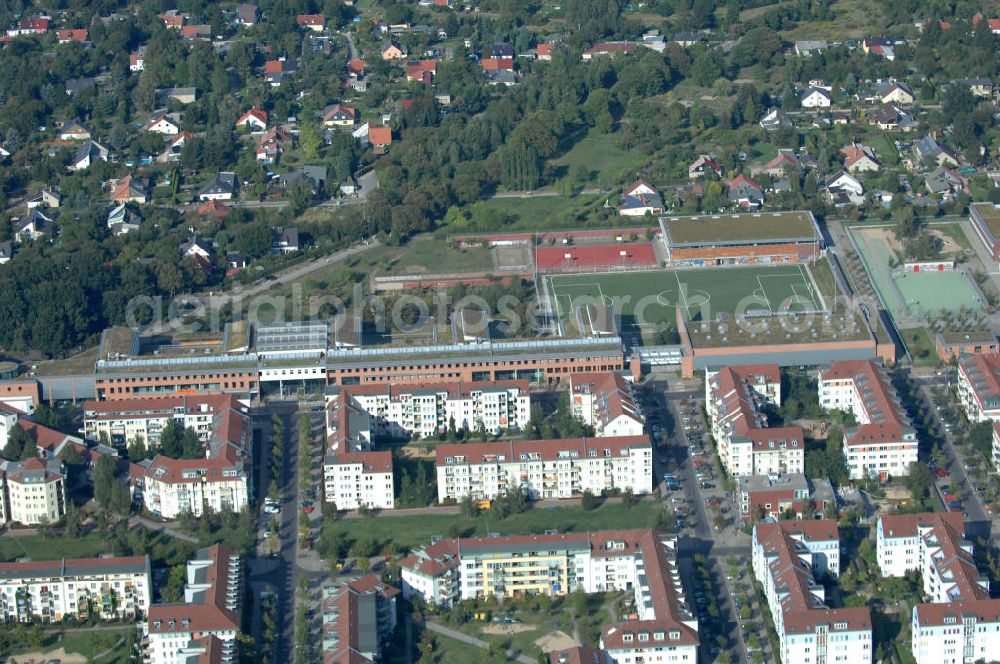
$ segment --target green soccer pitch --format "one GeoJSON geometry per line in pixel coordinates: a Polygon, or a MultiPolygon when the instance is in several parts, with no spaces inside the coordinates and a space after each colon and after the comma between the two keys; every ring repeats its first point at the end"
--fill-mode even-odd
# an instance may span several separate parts
{"type": "Polygon", "coordinates": [[[665,323],[668,328],[674,325],[678,306],[687,320],[713,320],[719,312],[728,315],[771,315],[787,311],[824,311],[825,305],[807,266],[797,265],[704,268],[700,269],[553,275],[546,276],[552,311],[566,323],[572,324],[574,310],[582,304],[596,301],[610,305],[621,315],[622,327],[635,326],[641,331],[665,323]]]}

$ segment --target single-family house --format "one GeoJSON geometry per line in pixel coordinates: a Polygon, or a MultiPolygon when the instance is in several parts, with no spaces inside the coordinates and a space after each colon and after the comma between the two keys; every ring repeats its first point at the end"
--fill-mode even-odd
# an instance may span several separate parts
{"type": "Polygon", "coordinates": [[[204,201],[213,200],[231,200],[236,190],[236,177],[234,172],[220,172],[217,176],[200,190],[198,195],[200,200],[204,201]]]}
{"type": "Polygon", "coordinates": [[[32,208],[25,218],[16,222],[14,234],[15,239],[19,244],[28,241],[37,241],[46,237],[50,237],[55,235],[56,230],[51,218],[43,214],[39,208],[32,208]]]}
{"type": "Polygon", "coordinates": [[[880,163],[872,149],[862,144],[853,143],[849,146],[846,146],[839,151],[844,155],[844,167],[849,173],[872,172],[877,172],[880,168],[880,163]]]}
{"type": "Polygon", "coordinates": [[[551,61],[556,48],[560,44],[557,42],[550,42],[548,43],[538,44],[536,48],[536,59],[540,61],[551,61]]]}
{"type": "Polygon", "coordinates": [[[729,200],[742,208],[758,208],[764,203],[764,195],[763,188],[745,175],[741,174],[728,183],[728,192],[729,200]]]}
{"type": "Polygon", "coordinates": [[[993,96],[994,89],[994,85],[992,80],[988,78],[971,78],[958,81],[959,84],[967,86],[972,94],[978,97],[985,98],[989,98],[993,96]]]}
{"type": "Polygon", "coordinates": [[[131,72],[140,72],[144,71],[145,57],[145,48],[140,46],[139,50],[130,54],[130,61],[129,68],[131,72]]]}
{"type": "Polygon", "coordinates": [[[36,207],[59,208],[61,201],[62,195],[57,189],[46,187],[42,187],[38,193],[30,197],[26,202],[27,209],[32,209],[36,207]]]}
{"type": "Polygon", "coordinates": [[[0,143],[0,161],[4,161],[11,156],[11,151],[4,145],[0,143]]]}
{"type": "Polygon", "coordinates": [[[73,42],[84,43],[88,41],[88,29],[60,29],[55,32],[57,32],[57,42],[60,44],[64,44],[73,42]]]}
{"type": "Polygon", "coordinates": [[[89,126],[77,119],[64,121],[58,135],[59,140],[68,141],[87,140],[92,138],[92,131],[89,126]]]}
{"type": "Polygon", "coordinates": [[[634,183],[623,190],[623,200],[619,210],[620,216],[643,216],[647,214],[663,214],[664,207],[661,195],[653,186],[643,179],[637,179],[634,183]]]}
{"type": "Polygon", "coordinates": [[[793,125],[791,118],[785,112],[778,108],[772,108],[763,116],[759,122],[760,126],[767,131],[775,131],[784,128],[791,128],[793,125]]]}
{"type": "Polygon", "coordinates": [[[213,199],[204,203],[197,208],[196,213],[201,216],[210,217],[219,222],[227,216],[230,210],[225,204],[218,200],[213,199]]]}
{"type": "Polygon", "coordinates": [[[915,119],[908,113],[895,104],[884,104],[868,112],[869,121],[884,131],[899,131],[908,132],[913,130],[916,125],[915,119]]]}
{"type": "Polygon", "coordinates": [[[267,122],[268,116],[266,112],[253,106],[239,118],[236,123],[237,128],[246,128],[253,132],[263,132],[267,127],[267,122]]]}
{"type": "Polygon", "coordinates": [[[705,35],[695,32],[682,31],[675,34],[675,35],[672,41],[684,48],[687,48],[702,42],[706,41],[705,35]]]}
{"type": "Polygon", "coordinates": [[[502,85],[506,87],[511,87],[517,84],[517,75],[514,71],[507,69],[497,69],[495,70],[486,71],[487,84],[495,86],[502,85]]]}
{"type": "Polygon", "coordinates": [[[392,131],[390,127],[369,127],[367,135],[368,143],[374,148],[376,152],[383,153],[392,145],[392,131]]]}
{"type": "Polygon", "coordinates": [[[226,266],[226,275],[231,276],[246,268],[248,266],[249,262],[247,258],[242,252],[236,251],[228,251],[225,256],[226,266]]]}
{"type": "Polygon", "coordinates": [[[282,83],[291,78],[298,68],[298,63],[297,59],[289,59],[285,57],[281,57],[276,59],[266,61],[264,67],[264,77],[271,87],[279,87],[282,83]]]}
{"type": "Polygon", "coordinates": [[[714,173],[716,177],[722,177],[723,173],[723,168],[715,161],[711,155],[701,154],[696,160],[689,165],[688,171],[689,179],[697,179],[704,176],[709,173],[714,173]]]}
{"type": "Polygon", "coordinates": [[[259,21],[259,10],[256,4],[242,3],[236,6],[235,19],[236,23],[245,27],[252,27],[259,21]]]}
{"type": "Polygon", "coordinates": [[[829,48],[826,40],[798,40],[794,42],[794,50],[796,54],[800,56],[809,57],[817,53],[821,53],[829,48]]]}
{"type": "Polygon", "coordinates": [[[611,41],[599,43],[584,51],[581,57],[583,61],[588,61],[597,56],[613,56],[630,53],[641,46],[637,42],[625,41],[611,41]]]}
{"type": "Polygon", "coordinates": [[[164,11],[159,17],[167,28],[179,30],[183,27],[188,15],[175,9],[164,11]]]}
{"type": "Polygon", "coordinates": [[[0,264],[4,264],[10,261],[13,255],[13,244],[9,241],[0,242],[0,264]]]}
{"type": "Polygon", "coordinates": [[[882,37],[875,38],[867,38],[862,41],[861,47],[864,54],[873,54],[889,61],[895,60],[894,46],[894,42],[888,38],[882,37]]]}
{"type": "Polygon", "coordinates": [[[11,37],[37,35],[41,36],[46,34],[49,28],[51,18],[47,16],[39,17],[27,17],[20,20],[15,28],[8,30],[7,34],[11,37]]]}
{"type": "Polygon", "coordinates": [[[117,180],[110,181],[111,195],[111,200],[115,203],[132,203],[145,204],[147,201],[147,193],[148,183],[144,179],[138,178],[134,178],[131,173],[122,178],[117,180]]]}
{"type": "Polygon", "coordinates": [[[488,58],[483,58],[481,62],[482,69],[487,73],[499,71],[503,71],[514,72],[514,58],[498,58],[490,57],[488,58]]]}
{"type": "Polygon", "coordinates": [[[169,101],[175,101],[181,104],[185,105],[196,102],[197,96],[197,87],[181,87],[161,89],[156,91],[158,100],[169,101]]]}
{"type": "Polygon", "coordinates": [[[173,113],[159,113],[153,115],[147,123],[142,127],[142,131],[157,133],[170,136],[177,135],[180,131],[180,121],[178,115],[173,113]]]}
{"type": "Polygon", "coordinates": [[[292,253],[300,250],[299,235],[297,228],[276,227],[272,229],[272,243],[271,254],[283,254],[292,253]]]}
{"type": "Polygon", "coordinates": [[[324,14],[303,14],[296,17],[296,22],[298,26],[315,32],[322,32],[325,28],[325,24],[326,20],[324,14]]]}
{"type": "Polygon", "coordinates": [[[79,146],[69,166],[70,170],[77,171],[85,170],[93,163],[98,160],[107,161],[109,157],[109,152],[107,148],[92,140],[87,140],[79,146]]]}
{"type": "Polygon", "coordinates": [[[840,207],[847,205],[863,205],[865,201],[863,184],[855,177],[842,169],[825,179],[824,184],[829,201],[834,205],[840,207]]]}
{"type": "Polygon", "coordinates": [[[827,108],[831,106],[832,100],[831,94],[826,90],[821,88],[809,87],[802,91],[799,95],[799,104],[804,108],[827,108]]]}
{"type": "Polygon", "coordinates": [[[876,93],[881,103],[886,104],[910,105],[914,103],[915,97],[914,93],[906,84],[901,82],[892,81],[876,85],[876,93]]]}
{"type": "Polygon", "coordinates": [[[301,180],[306,182],[310,187],[314,193],[320,193],[327,177],[327,170],[325,166],[319,165],[306,165],[299,168],[277,176],[273,182],[282,188],[286,189],[295,182],[301,180]]]}
{"type": "Polygon", "coordinates": [[[407,62],[405,66],[407,80],[421,82],[427,84],[431,83],[436,72],[437,61],[432,59],[424,59],[419,61],[407,62]]]}
{"type": "Polygon", "coordinates": [[[930,193],[938,195],[947,200],[959,193],[968,193],[968,180],[963,176],[953,170],[947,169],[942,166],[937,166],[934,170],[925,175],[925,186],[930,193]]]}
{"type": "Polygon", "coordinates": [[[207,24],[194,24],[190,25],[185,25],[181,27],[180,31],[182,39],[191,40],[209,40],[212,36],[211,26],[207,24]]]}
{"type": "Polygon", "coordinates": [[[123,202],[112,208],[108,214],[107,219],[107,226],[114,235],[121,235],[139,229],[141,222],[141,216],[139,212],[128,204],[123,202]]]}
{"type": "Polygon", "coordinates": [[[776,156],[763,167],[762,172],[772,177],[782,177],[788,172],[800,169],[803,166],[793,150],[789,149],[779,149],[776,156]]]}
{"type": "Polygon", "coordinates": [[[255,154],[256,160],[268,165],[275,163],[283,152],[286,146],[290,147],[293,142],[293,136],[290,130],[286,127],[282,125],[276,125],[265,132],[254,137],[255,146],[255,154]]]}
{"type": "Polygon", "coordinates": [[[187,140],[193,136],[188,132],[181,132],[175,136],[168,138],[165,142],[164,151],[157,156],[156,161],[159,163],[171,163],[179,160],[183,147],[187,140]]]}
{"type": "Polygon", "coordinates": [[[959,165],[958,156],[950,147],[938,142],[932,135],[928,135],[912,143],[912,148],[914,153],[919,161],[927,164],[942,167],[959,165]]]}
{"type": "Polygon", "coordinates": [[[388,40],[381,45],[381,55],[382,59],[388,61],[405,59],[408,54],[408,50],[406,46],[394,40],[388,40]]]}
{"type": "Polygon", "coordinates": [[[326,108],[323,112],[322,117],[324,125],[329,126],[352,126],[356,124],[358,119],[358,115],[355,107],[341,104],[336,104],[326,108]]]}

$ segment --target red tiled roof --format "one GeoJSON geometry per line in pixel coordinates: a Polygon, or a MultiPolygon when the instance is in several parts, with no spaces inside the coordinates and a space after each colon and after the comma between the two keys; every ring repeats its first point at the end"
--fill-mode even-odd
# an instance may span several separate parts
{"type": "Polygon", "coordinates": [[[150,606],[147,619],[149,631],[153,633],[187,633],[194,634],[212,631],[237,631],[240,627],[240,610],[233,611],[227,608],[227,597],[231,567],[231,550],[224,545],[216,544],[209,548],[206,553],[211,563],[206,569],[203,581],[210,589],[203,597],[204,602],[200,604],[155,604],[150,606]]]}
{"type": "Polygon", "coordinates": [[[846,360],[832,363],[829,368],[820,371],[820,381],[831,380],[853,380],[871,422],[846,430],[844,440],[845,446],[861,445],[879,442],[901,442],[905,430],[909,429],[909,425],[900,407],[895,401],[894,392],[883,374],[871,360],[846,360]]]}
{"type": "Polygon", "coordinates": [[[642,422],[639,406],[636,402],[631,384],[622,376],[614,371],[601,372],[570,374],[570,389],[571,395],[586,393],[595,395],[601,424],[605,425],[622,416],[626,416],[642,422]]]}
{"type": "Polygon", "coordinates": [[[392,144],[392,130],[388,127],[369,127],[368,137],[369,143],[375,146],[387,146],[392,144]]]}
{"type": "Polygon", "coordinates": [[[296,18],[297,25],[302,26],[324,26],[326,18],[323,14],[306,14],[302,15],[298,15],[296,18]]]}

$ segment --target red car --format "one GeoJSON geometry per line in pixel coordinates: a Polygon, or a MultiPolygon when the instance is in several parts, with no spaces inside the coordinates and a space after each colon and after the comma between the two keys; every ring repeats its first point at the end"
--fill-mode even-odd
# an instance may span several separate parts
{"type": "Polygon", "coordinates": [[[302,508],[302,512],[308,514],[310,514],[313,510],[314,509],[312,505],[306,505],[306,506],[302,508]]]}

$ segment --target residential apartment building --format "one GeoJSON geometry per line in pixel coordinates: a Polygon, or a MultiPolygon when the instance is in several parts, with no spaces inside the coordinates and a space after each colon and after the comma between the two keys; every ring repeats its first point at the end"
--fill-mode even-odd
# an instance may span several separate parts
{"type": "Polygon", "coordinates": [[[175,664],[191,661],[186,657],[211,652],[218,658],[209,660],[221,664],[233,664],[238,658],[236,638],[241,626],[241,604],[244,591],[241,558],[224,545],[218,544],[200,551],[187,564],[183,603],[155,604],[150,607],[147,620],[143,627],[147,643],[145,659],[149,664],[175,664]]]}
{"type": "Polygon", "coordinates": [[[39,525],[57,523],[66,513],[66,478],[62,463],[55,459],[46,459],[35,457],[24,461],[12,462],[3,462],[0,467],[4,487],[1,512],[11,521],[26,525],[39,525]]]}
{"type": "Polygon", "coordinates": [[[777,365],[739,366],[706,371],[706,407],[721,462],[729,474],[735,477],[754,475],[782,475],[804,472],[804,433],[800,427],[769,427],[763,408],[768,404],[779,405],[781,400],[780,370],[777,365]]]}
{"type": "Polygon", "coordinates": [[[958,396],[968,419],[974,423],[989,420],[1000,421],[1000,354],[994,353],[983,354],[964,355],[959,358],[957,375],[958,383],[958,396]]]}
{"type": "Polygon", "coordinates": [[[215,512],[226,511],[240,512],[249,505],[252,492],[252,479],[250,449],[252,430],[250,417],[245,407],[235,407],[236,401],[232,400],[227,408],[214,413],[210,430],[207,437],[205,459],[174,459],[161,454],[153,458],[130,466],[130,480],[135,495],[141,498],[146,509],[162,518],[175,519],[185,511],[199,517],[207,511],[215,512]]]}
{"type": "Polygon", "coordinates": [[[167,423],[174,422],[196,432],[203,442],[208,442],[214,430],[216,417],[219,413],[247,408],[247,402],[238,400],[235,395],[218,393],[197,394],[168,394],[124,399],[113,401],[88,401],[84,403],[84,431],[87,439],[93,441],[105,440],[112,445],[125,446],[141,440],[147,447],[158,447],[160,443],[160,434],[167,423]]]}
{"type": "Polygon", "coordinates": [[[392,455],[390,451],[369,451],[367,452],[348,452],[329,455],[324,460],[324,497],[325,501],[334,503],[339,510],[355,510],[363,506],[380,509],[394,509],[394,479],[392,455]]]}
{"type": "Polygon", "coordinates": [[[568,379],[573,413],[586,424],[593,427],[596,436],[638,436],[644,433],[645,420],[638,402],[635,396],[632,382],[617,372],[591,372],[571,374],[568,379]]]}
{"type": "Polygon", "coordinates": [[[611,438],[504,441],[485,443],[447,444],[436,446],[436,467],[438,498],[440,502],[450,499],[459,500],[467,496],[477,499],[493,499],[504,495],[513,487],[520,487],[531,499],[566,498],[580,495],[588,491],[596,495],[612,490],[629,491],[637,495],[653,493],[652,447],[647,436],[628,436],[611,438]]]}
{"type": "Polygon", "coordinates": [[[605,661],[620,664],[658,662],[697,663],[698,620],[686,602],[676,564],[676,538],[649,530],[631,530],[564,534],[440,540],[402,560],[403,597],[418,596],[429,602],[446,606],[461,599],[505,599],[524,594],[564,595],[579,589],[586,593],[631,591],[635,604],[632,616],[603,629],[599,644],[605,661]]]}
{"type": "Polygon", "coordinates": [[[327,586],[322,589],[322,661],[358,664],[380,662],[383,647],[391,639],[397,623],[396,598],[400,591],[396,588],[385,584],[375,575],[369,575],[346,583],[327,586]]]}
{"type": "Polygon", "coordinates": [[[910,645],[917,664],[964,664],[968,662],[993,660],[1000,646],[1000,600],[990,599],[989,579],[979,572],[973,557],[973,545],[965,538],[963,516],[955,513],[926,513],[913,515],[890,515],[880,517],[877,526],[877,560],[883,576],[900,577],[913,570],[920,571],[924,595],[931,601],[912,606],[912,636],[910,645]]]}
{"type": "Polygon", "coordinates": [[[823,410],[840,410],[853,414],[858,424],[844,431],[844,451],[850,479],[876,478],[884,480],[890,477],[908,475],[910,465],[918,460],[918,442],[915,430],[910,424],[896,393],[882,370],[869,360],[836,361],[818,373],[818,399],[823,410]]]}
{"type": "Polygon", "coordinates": [[[828,479],[809,479],[802,473],[783,476],[764,476],[760,475],[739,477],[737,481],[738,487],[735,497],[741,515],[746,522],[751,522],[756,514],[758,519],[782,519],[789,511],[798,519],[820,519],[828,509],[836,508],[836,496],[828,479]]]}
{"type": "Polygon", "coordinates": [[[530,417],[529,383],[525,379],[511,381],[435,383],[408,385],[363,385],[328,388],[327,393],[328,413],[331,403],[348,401],[371,418],[370,429],[377,435],[429,438],[447,430],[452,423],[456,429],[475,431],[482,429],[494,434],[510,429],[522,430],[530,417]]]}
{"type": "Polygon", "coordinates": [[[868,608],[851,608],[829,609],[825,603],[825,588],[815,578],[823,573],[839,576],[839,534],[835,521],[820,520],[816,521],[791,521],[755,524],[753,535],[752,564],[755,577],[763,586],[779,642],[780,661],[786,664],[826,664],[835,662],[870,663],[873,657],[871,617],[868,608]]]}
{"type": "Polygon", "coordinates": [[[33,621],[54,622],[66,619],[135,620],[145,616],[151,603],[150,564],[148,556],[131,557],[109,557],[0,563],[0,617],[8,621],[28,622],[33,621]]]}

